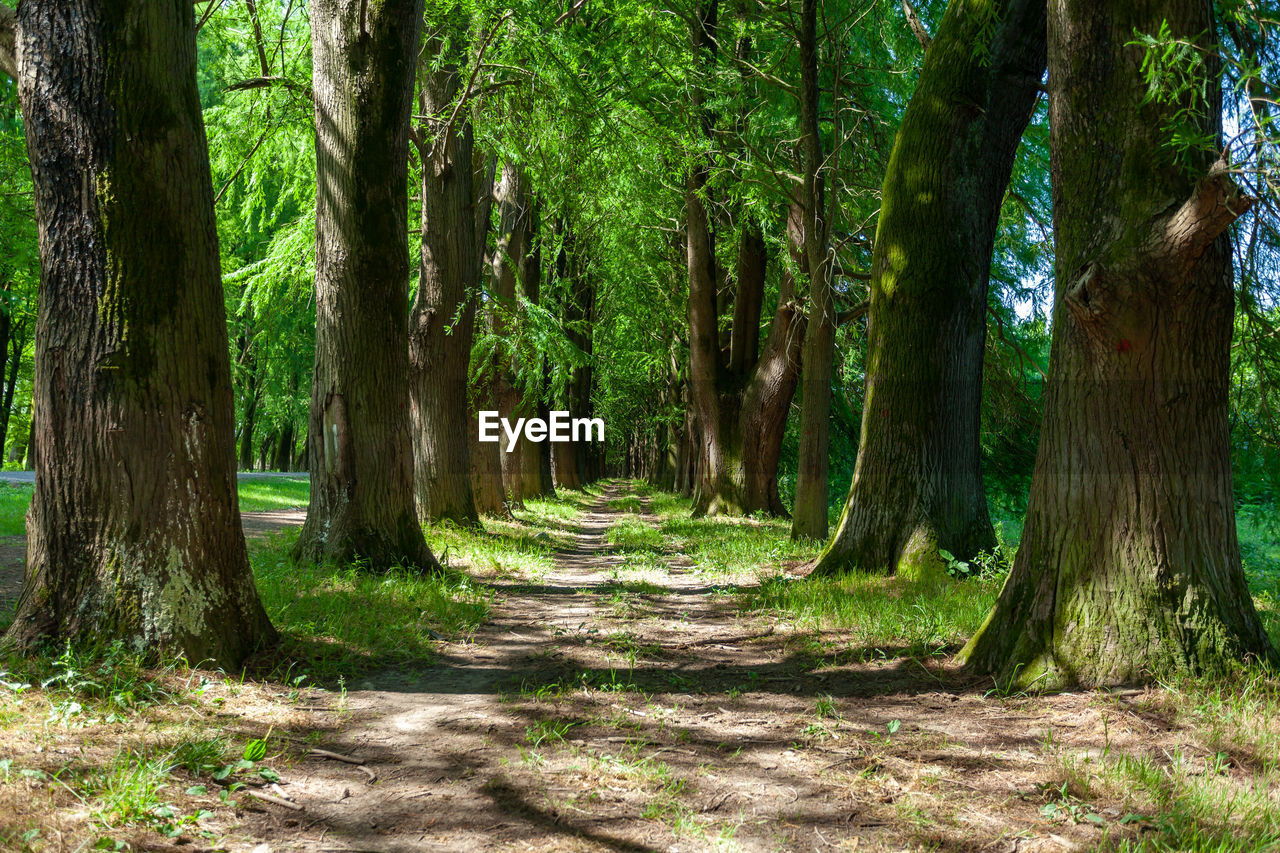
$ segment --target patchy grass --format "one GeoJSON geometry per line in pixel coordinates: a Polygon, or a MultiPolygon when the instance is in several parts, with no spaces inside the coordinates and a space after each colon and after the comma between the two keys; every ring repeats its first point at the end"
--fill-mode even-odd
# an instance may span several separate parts
{"type": "Polygon", "coordinates": [[[67,849],[153,849],[156,834],[181,842],[199,839],[203,848],[224,849],[234,837],[242,802],[250,791],[280,780],[312,732],[319,731],[315,717],[297,707],[320,692],[308,687],[263,685],[191,670],[180,660],[152,667],[118,644],[92,649],[66,648],[55,654],[25,658],[8,653],[0,657],[0,756],[0,849],[19,851],[67,849]]]}

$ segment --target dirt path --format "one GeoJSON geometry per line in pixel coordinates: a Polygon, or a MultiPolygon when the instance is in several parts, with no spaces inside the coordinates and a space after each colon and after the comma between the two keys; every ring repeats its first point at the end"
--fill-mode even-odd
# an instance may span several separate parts
{"type": "MultiPolygon", "coordinates": [[[[438,663],[417,673],[389,672],[352,686],[341,727],[329,748],[367,760],[363,767],[311,759],[288,772],[283,789],[306,809],[302,814],[270,806],[245,814],[245,829],[277,851],[562,850],[677,851],[712,849],[986,850],[1000,853],[1065,849],[1099,840],[1102,830],[1092,822],[1047,822],[1039,809],[1055,797],[1062,771],[1043,746],[1046,730],[1076,747],[1102,744],[1103,715],[1119,701],[1078,696],[1001,701],[944,669],[932,672],[913,660],[818,666],[803,651],[804,638],[765,618],[743,619],[733,600],[675,554],[661,587],[620,583],[604,535],[617,516],[605,508],[612,491],[577,523],[577,546],[560,554],[553,573],[530,581],[497,580],[493,619],[469,645],[445,645],[438,663]]],[[[1112,719],[1107,736],[1114,745],[1129,736],[1151,738],[1150,724],[1112,719]]]]}

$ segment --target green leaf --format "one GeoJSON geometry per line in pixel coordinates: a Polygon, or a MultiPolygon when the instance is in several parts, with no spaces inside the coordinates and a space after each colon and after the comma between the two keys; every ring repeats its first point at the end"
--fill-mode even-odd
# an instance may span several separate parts
{"type": "Polygon", "coordinates": [[[263,767],[258,770],[259,777],[269,782],[278,782],[280,777],[276,771],[268,767],[263,767]]]}
{"type": "Polygon", "coordinates": [[[207,794],[207,787],[203,785],[195,785],[186,789],[185,793],[189,796],[201,796],[207,794]]]}
{"type": "Polygon", "coordinates": [[[900,729],[901,724],[901,720],[894,719],[887,723],[886,727],[888,734],[893,735],[900,729]]]}
{"type": "Polygon", "coordinates": [[[264,740],[260,739],[256,739],[247,743],[243,755],[244,759],[248,761],[260,761],[266,756],[266,744],[264,740]]]}

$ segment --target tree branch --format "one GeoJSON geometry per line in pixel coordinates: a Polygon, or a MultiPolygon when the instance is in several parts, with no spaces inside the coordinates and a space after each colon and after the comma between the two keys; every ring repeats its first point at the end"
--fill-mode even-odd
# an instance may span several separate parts
{"type": "Polygon", "coordinates": [[[927,52],[931,45],[932,39],[925,26],[917,14],[914,8],[908,0],[901,0],[901,5],[907,20],[909,26],[916,38],[922,46],[923,50],[927,52]]]}
{"type": "Polygon", "coordinates": [[[0,72],[17,79],[16,50],[16,14],[14,10],[4,5],[0,5],[0,72]]]}
{"type": "Polygon", "coordinates": [[[870,299],[865,299],[850,308],[837,314],[836,322],[837,326],[842,326],[866,316],[869,312],[870,303],[870,299]]]}
{"type": "Polygon", "coordinates": [[[263,76],[261,77],[251,78],[231,84],[227,87],[228,91],[243,91],[264,88],[279,85],[305,96],[309,101],[314,97],[310,87],[282,76],[263,76]]]}
{"type": "Polygon", "coordinates": [[[1230,178],[1230,169],[1225,159],[1219,159],[1210,169],[1208,175],[1199,181],[1191,196],[1165,220],[1163,227],[1158,229],[1148,246],[1148,251],[1166,263],[1183,264],[1195,261],[1228,226],[1253,206],[1256,199],[1244,194],[1230,178]]]}

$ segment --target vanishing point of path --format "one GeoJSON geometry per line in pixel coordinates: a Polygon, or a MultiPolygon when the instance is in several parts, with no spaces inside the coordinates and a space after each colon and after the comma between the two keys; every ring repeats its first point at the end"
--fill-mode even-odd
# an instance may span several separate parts
{"type": "Polygon", "coordinates": [[[667,572],[648,584],[627,581],[605,539],[620,514],[607,508],[621,488],[614,486],[572,526],[576,544],[559,552],[553,572],[535,579],[497,578],[492,618],[468,644],[442,644],[438,662],[415,671],[394,671],[351,685],[324,747],[361,765],[311,756],[284,773],[278,792],[296,808],[256,803],[245,811],[243,830],[275,851],[582,850],[647,851],[730,850],[985,850],[1000,853],[1068,849],[1099,840],[1093,824],[1046,827],[1039,810],[1056,781],[1056,764],[1042,746],[1048,729],[1077,749],[1154,735],[1141,716],[1084,695],[1001,701],[944,667],[903,658],[877,661],[853,654],[824,662],[813,657],[814,636],[763,616],[743,617],[733,587],[711,583],[683,554],[666,555],[667,572]]]}

